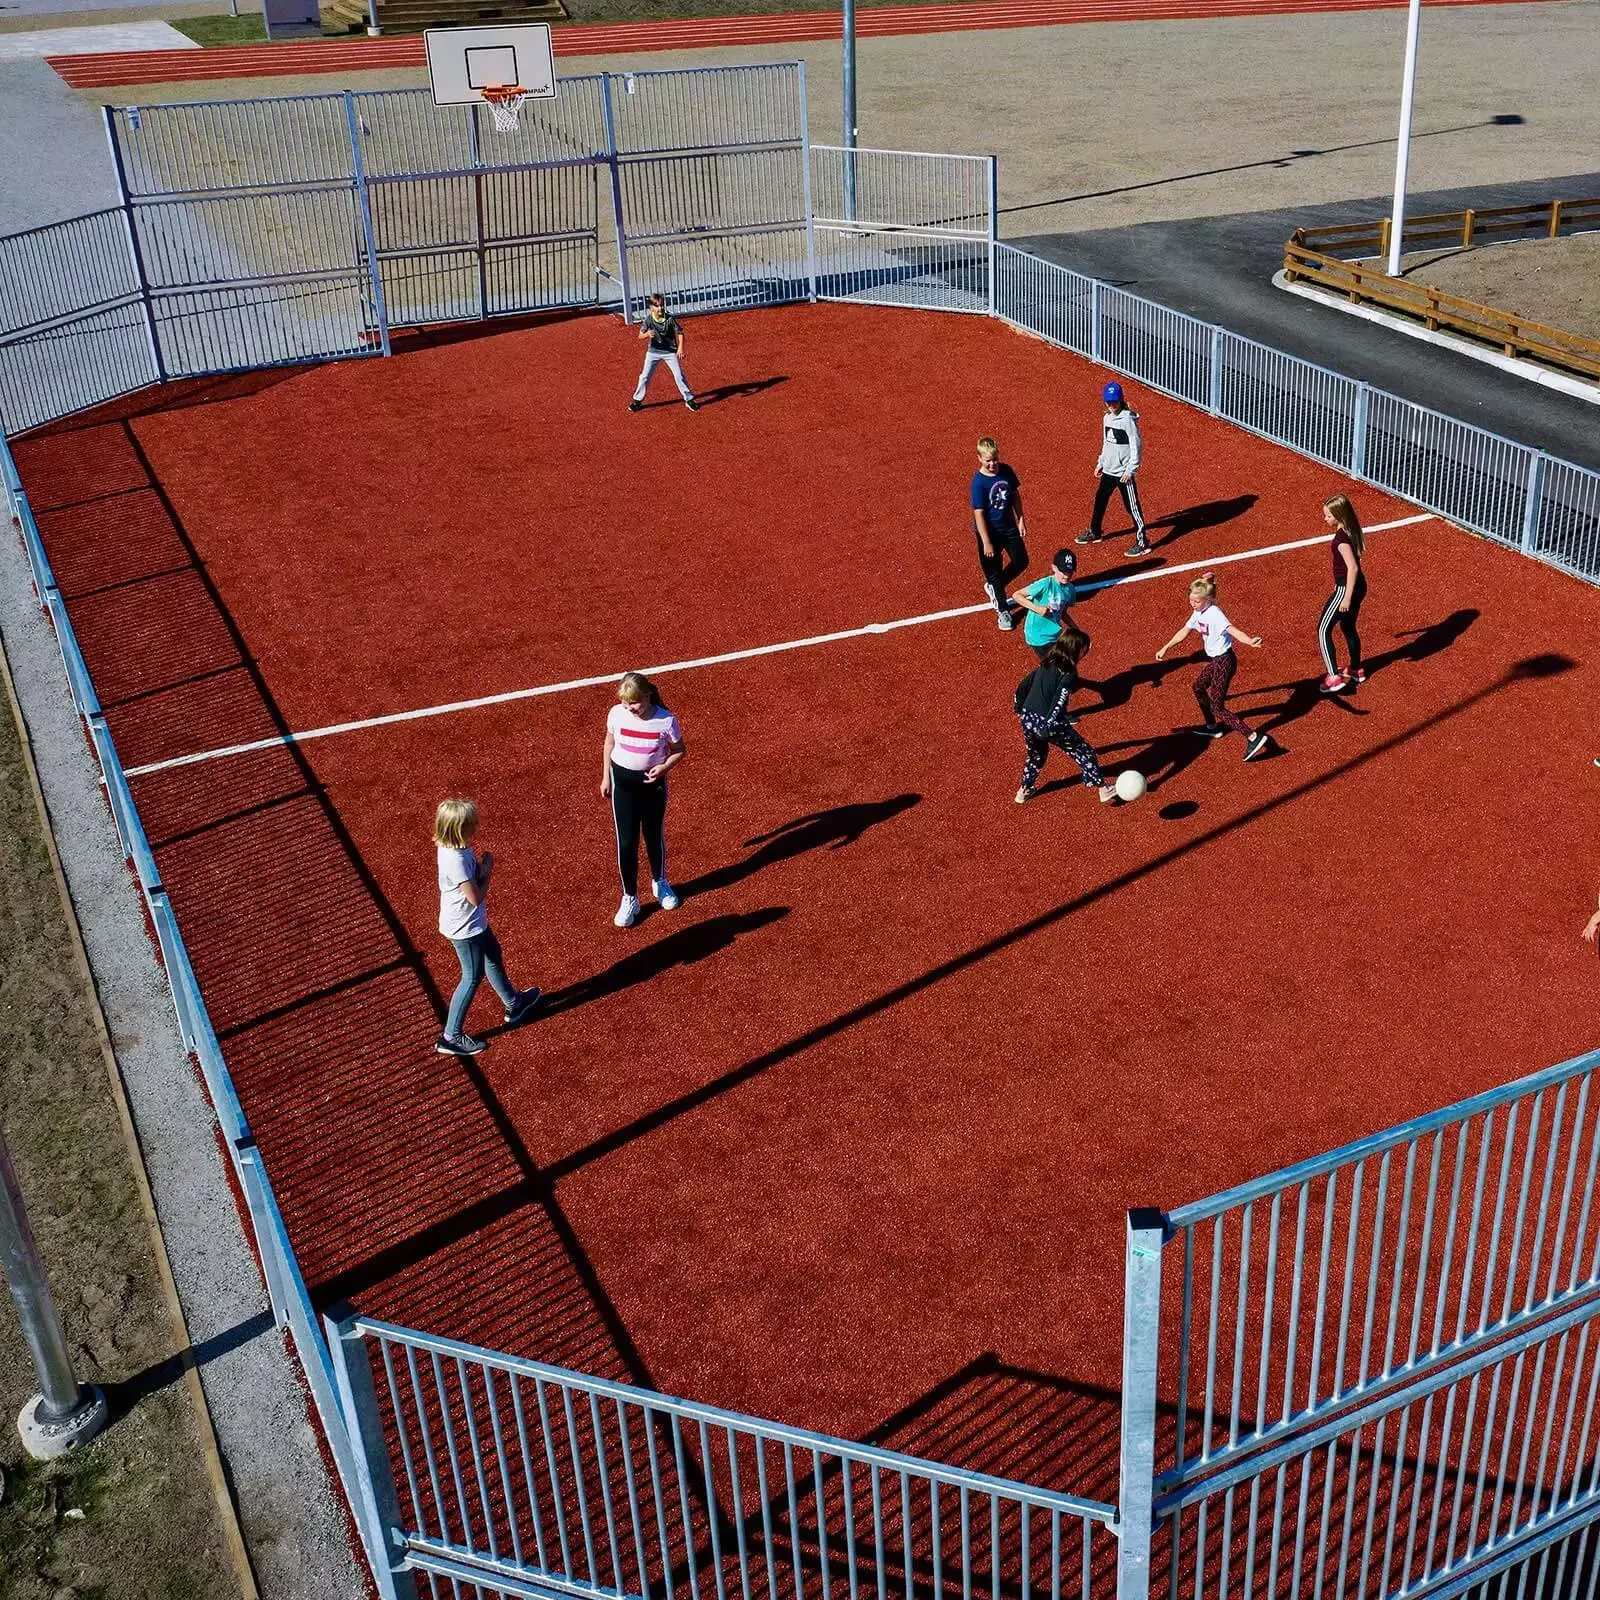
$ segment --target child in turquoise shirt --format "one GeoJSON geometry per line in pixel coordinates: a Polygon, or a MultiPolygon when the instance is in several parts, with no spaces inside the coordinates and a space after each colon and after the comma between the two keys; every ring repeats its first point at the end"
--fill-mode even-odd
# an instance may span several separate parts
{"type": "Polygon", "coordinates": [[[1042,661],[1045,652],[1061,633],[1064,624],[1069,621],[1068,610],[1077,598],[1072,579],[1076,570],[1076,558],[1072,551],[1064,548],[1055,552],[1050,573],[1012,596],[1013,602],[1025,609],[1024,640],[1042,661]]]}

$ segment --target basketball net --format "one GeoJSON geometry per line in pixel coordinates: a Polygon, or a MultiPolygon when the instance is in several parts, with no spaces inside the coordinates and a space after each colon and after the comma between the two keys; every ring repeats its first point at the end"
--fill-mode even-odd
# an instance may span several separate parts
{"type": "Polygon", "coordinates": [[[489,86],[480,91],[484,102],[489,106],[495,130],[503,134],[516,132],[519,127],[520,111],[528,93],[521,86],[489,86]]]}

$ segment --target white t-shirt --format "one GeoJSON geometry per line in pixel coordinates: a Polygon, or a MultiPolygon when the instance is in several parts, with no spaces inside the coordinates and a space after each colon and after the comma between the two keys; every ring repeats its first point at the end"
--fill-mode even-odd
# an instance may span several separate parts
{"type": "Polygon", "coordinates": [[[608,713],[607,726],[612,736],[612,761],[616,766],[633,771],[647,771],[665,760],[672,746],[682,741],[681,729],[675,716],[663,706],[655,705],[642,715],[619,701],[608,713]]]}
{"type": "Polygon", "coordinates": [[[479,868],[475,850],[471,847],[459,848],[437,846],[438,882],[440,893],[439,932],[451,940],[465,939],[488,930],[487,906],[480,897],[478,905],[471,905],[462,891],[462,885],[469,882],[478,884],[479,868]]]}
{"type": "Polygon", "coordinates": [[[1209,658],[1219,657],[1232,649],[1231,626],[1229,620],[1216,604],[1212,603],[1198,613],[1192,612],[1186,624],[1187,629],[1199,633],[1203,639],[1205,655],[1209,658]]]}

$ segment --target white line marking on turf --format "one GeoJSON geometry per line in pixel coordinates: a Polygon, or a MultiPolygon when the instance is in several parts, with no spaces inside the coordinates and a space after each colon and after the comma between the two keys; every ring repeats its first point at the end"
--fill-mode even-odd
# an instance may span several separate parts
{"type": "MultiPolygon", "coordinates": [[[[470,699],[371,717],[189,754],[128,769],[125,775],[130,778],[337,735],[531,699],[619,682],[624,673],[617,671],[470,699]]],[[[651,677],[741,661],[979,614],[993,609],[988,602],[974,604],[787,641],[642,668],[651,677]]],[[[1075,586],[1082,593],[1200,571],[1327,543],[1331,535],[1320,535],[1203,560],[1093,579],[1075,586]]],[[[1426,513],[1370,526],[1366,532],[1384,531],[1436,520],[1426,513]]]]}

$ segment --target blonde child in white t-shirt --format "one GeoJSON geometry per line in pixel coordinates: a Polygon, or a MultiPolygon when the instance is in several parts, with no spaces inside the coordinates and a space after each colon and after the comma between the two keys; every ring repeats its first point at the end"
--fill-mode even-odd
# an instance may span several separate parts
{"type": "Polygon", "coordinates": [[[487,900],[495,858],[487,851],[480,858],[472,842],[479,824],[477,808],[471,800],[451,799],[438,805],[434,828],[440,896],[439,930],[452,943],[461,966],[461,979],[451,999],[444,1031],[434,1045],[438,1054],[470,1058],[487,1048],[484,1040],[465,1032],[466,1013],[485,976],[502,1003],[507,1026],[526,1019],[542,995],[538,986],[518,992],[505,973],[501,948],[488,923],[487,900]]]}
{"type": "Polygon", "coordinates": [[[1260,648],[1263,641],[1234,626],[1216,603],[1217,585],[1214,576],[1208,572],[1191,583],[1189,593],[1191,615],[1173,637],[1155,653],[1158,661],[1183,642],[1189,631],[1199,634],[1204,645],[1205,663],[1192,688],[1205,722],[1198,732],[1207,737],[1222,737],[1230,728],[1246,738],[1245,761],[1254,760],[1266,751],[1271,741],[1265,732],[1253,731],[1226,704],[1228,688],[1237,666],[1233,645],[1235,639],[1253,648],[1260,648]]]}
{"type": "Polygon", "coordinates": [[[638,849],[642,834],[650,867],[654,897],[663,911],[674,911],[681,902],[667,877],[664,825],[668,794],[667,773],[683,759],[685,747],[679,721],[662,703],[654,684],[640,672],[627,672],[620,681],[616,702],[607,716],[600,794],[611,801],[618,853],[618,865],[623,894],[614,922],[617,927],[630,927],[641,913],[638,892],[638,849]]]}

